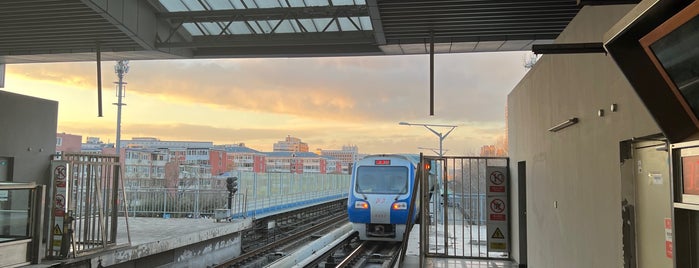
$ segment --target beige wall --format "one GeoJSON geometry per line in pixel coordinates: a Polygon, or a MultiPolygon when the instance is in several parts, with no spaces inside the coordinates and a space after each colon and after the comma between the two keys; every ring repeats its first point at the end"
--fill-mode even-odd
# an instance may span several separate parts
{"type": "MultiPolygon", "coordinates": [[[[517,162],[526,161],[527,191],[528,267],[620,267],[622,262],[622,246],[619,141],[657,133],[659,129],[609,55],[600,54],[586,54],[544,55],[508,96],[508,116],[512,182],[511,200],[517,200],[518,183],[517,162]],[[549,132],[549,128],[572,117],[579,117],[579,123],[555,133],[549,132]],[[618,112],[610,112],[611,104],[617,104],[618,112]],[[598,109],[604,109],[604,117],[597,116],[598,109]]],[[[588,6],[583,8],[555,43],[590,42],[602,42],[602,37],[608,29],[630,10],[631,6],[588,6]]],[[[513,258],[519,261],[518,220],[513,217],[513,258]]],[[[512,204],[513,213],[519,210],[518,204],[512,204]]]]}
{"type": "Polygon", "coordinates": [[[54,101],[47,100],[0,91],[0,157],[11,157],[14,161],[14,168],[11,176],[15,182],[34,182],[48,185],[49,181],[48,175],[50,156],[55,153],[56,145],[56,138],[58,103],[54,101]]]}

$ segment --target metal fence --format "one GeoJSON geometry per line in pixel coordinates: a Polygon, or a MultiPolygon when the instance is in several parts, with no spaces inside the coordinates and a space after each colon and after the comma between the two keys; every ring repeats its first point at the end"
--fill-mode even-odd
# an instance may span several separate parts
{"type": "Polygon", "coordinates": [[[69,172],[68,177],[70,181],[68,191],[70,195],[68,199],[67,212],[64,219],[68,221],[72,221],[71,230],[67,230],[69,237],[71,252],[76,255],[85,252],[102,249],[116,244],[117,232],[117,217],[118,205],[117,201],[119,170],[119,158],[115,156],[110,156],[90,154],[66,154],[56,157],[56,160],[69,161],[69,172]]]}
{"type": "MultiPolygon", "coordinates": [[[[349,175],[339,174],[306,174],[233,172],[232,176],[238,177],[239,190],[233,197],[231,209],[232,218],[247,217],[254,217],[271,212],[303,206],[325,200],[345,197],[349,188],[349,175]]],[[[190,217],[194,218],[205,217],[214,217],[216,209],[227,209],[228,190],[224,189],[199,189],[198,184],[182,189],[126,189],[125,195],[129,216],[147,217],[181,218],[190,217]]]]}
{"type": "MultiPolygon", "coordinates": [[[[509,163],[508,158],[484,157],[429,157],[425,156],[423,161],[433,161],[433,171],[437,178],[434,192],[429,200],[423,199],[423,204],[430,204],[422,210],[424,216],[429,213],[429,217],[422,217],[421,228],[421,247],[426,249],[424,256],[443,256],[473,258],[491,258],[502,259],[509,258],[509,249],[497,250],[491,249],[488,244],[492,239],[488,236],[492,229],[488,203],[491,198],[487,189],[489,177],[488,172],[495,168],[507,171],[509,163]]],[[[492,236],[505,239],[507,229],[502,229],[492,236]]],[[[509,216],[505,215],[500,223],[507,227],[509,216]]],[[[500,188],[505,196],[507,188],[500,188]]],[[[431,196],[425,192],[422,196],[431,196]]],[[[426,184],[427,178],[422,180],[426,184]]]]}

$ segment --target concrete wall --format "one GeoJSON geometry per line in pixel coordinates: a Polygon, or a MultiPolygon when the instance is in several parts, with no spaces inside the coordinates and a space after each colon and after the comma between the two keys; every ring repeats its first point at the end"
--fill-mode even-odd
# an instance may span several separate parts
{"type": "Polygon", "coordinates": [[[12,159],[13,165],[10,176],[10,180],[16,182],[34,182],[49,185],[49,168],[51,155],[55,153],[56,143],[58,102],[47,100],[0,91],[0,157],[8,157],[12,159]]]}
{"type": "MultiPolygon", "coordinates": [[[[526,160],[527,194],[528,267],[621,267],[622,259],[621,193],[620,180],[619,141],[661,132],[610,56],[600,53],[585,54],[544,55],[508,96],[508,116],[512,182],[511,200],[518,200],[517,188],[526,186],[518,184],[517,163],[526,160]],[[548,132],[549,128],[572,117],[579,117],[579,123],[558,132],[548,132]],[[609,111],[612,104],[617,104],[618,112],[609,111]],[[604,117],[597,116],[600,109],[604,109],[604,117]]],[[[585,6],[559,37],[555,43],[602,42],[602,37],[608,29],[630,10],[632,6],[585,6]]],[[[513,216],[512,224],[512,251],[514,260],[520,260],[518,243],[519,221],[513,216]]],[[[520,207],[513,201],[512,210],[514,216],[520,207]]]]}

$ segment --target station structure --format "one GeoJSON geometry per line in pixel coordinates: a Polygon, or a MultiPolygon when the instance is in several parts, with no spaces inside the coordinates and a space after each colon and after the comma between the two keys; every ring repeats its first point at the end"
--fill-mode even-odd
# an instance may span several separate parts
{"type": "MultiPolygon", "coordinates": [[[[0,81],[4,81],[4,65],[20,63],[95,61],[100,85],[101,61],[128,60],[214,58],[354,56],[430,54],[430,92],[434,91],[433,54],[510,51],[530,51],[542,55],[508,96],[508,138],[509,144],[507,202],[488,200],[486,208],[506,212],[508,231],[487,235],[507,242],[509,266],[527,267],[698,267],[696,230],[699,213],[699,180],[694,169],[699,158],[698,74],[696,65],[699,60],[699,2],[688,0],[540,0],[525,1],[443,0],[215,1],[155,0],[143,1],[71,0],[15,0],[0,2],[0,81]]],[[[0,91],[0,195],[2,234],[0,242],[0,267],[43,262],[52,250],[63,245],[48,239],[76,218],[40,208],[65,204],[56,194],[69,193],[60,162],[51,162],[56,144],[57,102],[0,91]],[[11,192],[24,190],[46,197],[36,199],[11,192]],[[42,220],[13,224],[21,217],[42,220]],[[18,235],[16,226],[25,226],[18,235]]],[[[100,175],[113,172],[112,166],[102,166],[100,175]]],[[[107,165],[114,160],[106,157],[100,163],[107,165]]]]}

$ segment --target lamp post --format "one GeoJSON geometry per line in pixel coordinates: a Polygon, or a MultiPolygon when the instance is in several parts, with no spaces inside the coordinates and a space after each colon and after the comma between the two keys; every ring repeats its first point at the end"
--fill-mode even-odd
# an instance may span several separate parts
{"type": "MultiPolygon", "coordinates": [[[[433,148],[421,147],[417,147],[417,149],[424,150],[430,150],[436,154],[438,155],[440,154],[438,150],[438,149],[433,148]]],[[[446,152],[449,151],[447,150],[449,149],[446,149],[442,151],[446,152]]]]}
{"type": "MultiPolygon", "coordinates": [[[[443,140],[458,126],[454,125],[427,124],[417,123],[399,122],[399,125],[416,126],[422,126],[426,128],[439,137],[439,150],[438,154],[441,159],[444,153],[443,146],[443,140]],[[433,129],[432,127],[450,128],[445,134],[444,134],[433,129]]],[[[435,201],[435,210],[438,216],[439,214],[438,221],[443,223],[443,218],[442,207],[437,205],[435,201]]],[[[437,169],[438,176],[437,185],[437,189],[442,189],[441,184],[444,179],[442,176],[441,168],[437,169]]],[[[445,198],[444,202],[446,205],[446,193],[443,194],[445,198]]],[[[446,189],[443,190],[446,191],[446,189]]]]}
{"type": "Polygon", "coordinates": [[[120,156],[120,141],[121,115],[122,105],[127,105],[122,102],[124,86],[127,83],[123,81],[124,75],[129,72],[128,60],[120,60],[114,67],[115,72],[117,75],[119,80],[116,82],[118,89],[117,95],[118,97],[118,103],[112,103],[118,107],[117,114],[116,144],[116,154],[120,156]]]}
{"type": "Polygon", "coordinates": [[[399,125],[418,126],[422,126],[426,128],[433,133],[439,137],[439,154],[438,152],[439,157],[443,157],[443,140],[458,126],[454,125],[449,125],[431,124],[413,123],[403,122],[399,122],[399,125]],[[445,134],[438,132],[432,128],[430,127],[437,127],[450,128],[445,134]]]}

